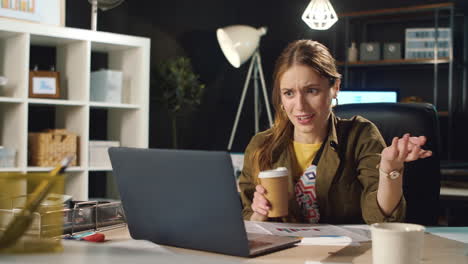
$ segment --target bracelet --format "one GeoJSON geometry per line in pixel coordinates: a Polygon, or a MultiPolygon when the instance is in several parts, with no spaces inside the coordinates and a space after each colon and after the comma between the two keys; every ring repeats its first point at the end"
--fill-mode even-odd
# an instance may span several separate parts
{"type": "Polygon", "coordinates": [[[379,172],[384,176],[392,180],[394,180],[400,177],[402,173],[403,168],[401,168],[398,170],[392,170],[392,171],[388,173],[384,171],[380,168],[379,167],[379,172]]]}

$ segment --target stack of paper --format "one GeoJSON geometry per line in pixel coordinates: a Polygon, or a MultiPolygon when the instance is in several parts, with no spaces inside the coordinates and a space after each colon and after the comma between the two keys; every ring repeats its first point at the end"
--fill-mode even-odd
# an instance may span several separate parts
{"type": "Polygon", "coordinates": [[[360,242],[354,241],[349,237],[345,236],[319,236],[317,237],[303,237],[300,243],[296,244],[299,245],[330,245],[349,246],[359,246],[360,242]]]}
{"type": "Polygon", "coordinates": [[[323,224],[297,224],[283,223],[265,222],[245,221],[246,231],[250,233],[257,233],[274,235],[302,237],[302,241],[298,245],[358,245],[362,242],[370,241],[370,237],[364,234],[350,231],[349,229],[342,228],[338,226],[323,224]]]}

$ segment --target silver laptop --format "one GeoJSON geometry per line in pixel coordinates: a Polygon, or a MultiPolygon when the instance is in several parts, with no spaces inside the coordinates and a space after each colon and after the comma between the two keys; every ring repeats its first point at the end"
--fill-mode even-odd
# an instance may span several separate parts
{"type": "Polygon", "coordinates": [[[160,244],[246,257],[263,254],[293,246],[300,239],[289,237],[252,234],[253,239],[249,240],[242,220],[240,196],[237,191],[230,155],[226,152],[127,148],[119,147],[109,149],[109,154],[126,216],[130,233],[134,239],[145,239],[160,244]]]}

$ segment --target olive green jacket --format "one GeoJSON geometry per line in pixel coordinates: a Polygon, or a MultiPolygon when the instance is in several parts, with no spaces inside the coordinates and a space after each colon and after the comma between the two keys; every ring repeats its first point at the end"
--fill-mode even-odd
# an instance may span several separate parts
{"type": "MultiPolygon", "coordinates": [[[[380,162],[380,154],[386,145],[377,127],[369,121],[359,116],[348,119],[340,119],[332,113],[330,120],[330,127],[323,151],[317,167],[316,192],[320,216],[320,223],[337,224],[350,224],[365,223],[369,224],[377,222],[404,221],[406,209],[406,202],[404,196],[390,216],[386,216],[382,211],[377,202],[377,193],[379,178],[379,173],[377,166],[380,162]]],[[[246,149],[245,153],[243,170],[240,176],[239,183],[243,208],[243,218],[249,220],[253,212],[251,207],[255,186],[258,181],[257,175],[253,175],[252,154],[265,139],[266,130],[254,136],[246,149]]],[[[304,222],[299,206],[295,199],[294,185],[300,177],[300,173],[289,173],[289,215],[280,220],[287,222],[304,222]]],[[[285,167],[294,172],[292,164],[297,164],[291,139],[290,146],[284,148],[284,150],[273,153],[273,164],[272,168],[285,167]]]]}

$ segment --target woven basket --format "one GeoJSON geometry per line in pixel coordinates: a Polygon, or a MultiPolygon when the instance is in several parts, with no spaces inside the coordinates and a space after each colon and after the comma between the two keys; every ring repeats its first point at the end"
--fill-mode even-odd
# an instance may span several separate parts
{"type": "MultiPolygon", "coordinates": [[[[77,157],[77,147],[78,137],[76,134],[69,132],[64,129],[52,129],[45,132],[33,133],[28,133],[28,162],[30,166],[55,166],[59,164],[66,155],[74,155],[77,157]]],[[[77,159],[76,157],[71,164],[71,166],[77,166],[77,159]]]]}

